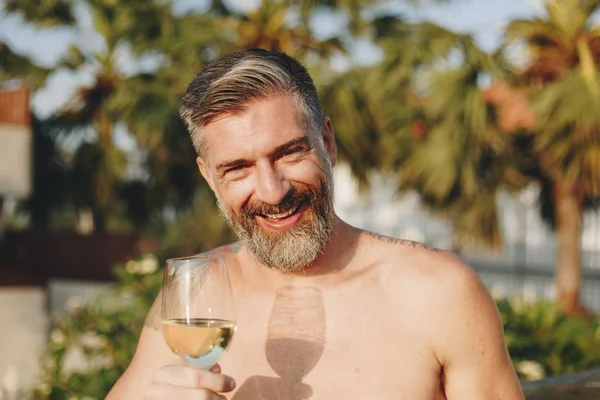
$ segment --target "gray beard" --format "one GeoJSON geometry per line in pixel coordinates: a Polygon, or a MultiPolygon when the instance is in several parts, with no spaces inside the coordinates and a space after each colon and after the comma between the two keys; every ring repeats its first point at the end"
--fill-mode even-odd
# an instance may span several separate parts
{"type": "Polygon", "coordinates": [[[254,218],[247,223],[247,227],[235,220],[217,193],[217,204],[220,211],[234,232],[258,261],[270,268],[280,272],[287,273],[299,271],[313,264],[324,251],[331,238],[333,231],[333,178],[330,164],[326,166],[326,181],[321,183],[321,189],[312,196],[302,220],[298,225],[285,232],[277,233],[263,232],[254,218]]]}

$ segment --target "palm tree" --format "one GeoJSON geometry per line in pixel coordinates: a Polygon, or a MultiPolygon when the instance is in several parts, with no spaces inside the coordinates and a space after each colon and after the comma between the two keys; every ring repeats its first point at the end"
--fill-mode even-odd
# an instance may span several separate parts
{"type": "Polygon", "coordinates": [[[557,293],[565,311],[569,313],[584,312],[579,297],[581,285],[581,242],[582,214],[585,208],[597,207],[600,196],[600,117],[597,111],[600,104],[600,83],[598,69],[600,62],[600,27],[593,25],[592,16],[600,7],[600,0],[549,0],[544,4],[546,15],[530,20],[514,20],[506,27],[506,47],[516,44],[524,44],[527,50],[527,64],[519,70],[515,86],[526,88],[531,98],[531,108],[536,118],[532,128],[520,133],[530,139],[529,159],[535,161],[533,178],[540,182],[542,189],[541,194],[549,196],[542,199],[542,213],[556,232],[558,243],[556,278],[557,293]]]}
{"type": "Polygon", "coordinates": [[[379,88],[376,108],[380,113],[380,170],[396,171],[401,192],[414,190],[419,194],[423,204],[436,214],[449,218],[454,226],[454,246],[457,251],[466,244],[498,249],[502,245],[497,216],[496,195],[499,189],[505,187],[509,176],[516,176],[520,179],[510,179],[511,186],[520,186],[525,182],[504,159],[507,149],[506,141],[497,131],[494,112],[487,102],[481,83],[484,78],[503,74],[497,54],[487,54],[478,48],[470,35],[459,34],[431,23],[410,24],[396,17],[388,16],[377,20],[377,42],[385,52],[382,64],[376,67],[374,73],[380,80],[371,86],[379,88]]]}
{"type": "MultiPolygon", "coordinates": [[[[73,44],[56,67],[79,71],[93,71],[92,85],[77,88],[71,100],[55,114],[53,127],[58,134],[80,141],[92,131],[96,136],[96,140],[78,147],[73,160],[73,202],[78,209],[90,208],[93,214],[95,230],[102,232],[107,229],[107,221],[113,215],[119,214],[118,189],[122,184],[126,163],[125,153],[114,145],[114,131],[120,122],[110,103],[118,93],[128,93],[127,85],[131,82],[131,73],[127,73],[122,63],[123,55],[143,46],[143,41],[150,42],[162,32],[149,29],[163,25],[167,28],[174,25],[169,2],[160,1],[136,2],[88,1],[68,2],[60,0],[49,0],[40,6],[38,2],[8,0],[5,8],[9,12],[20,13],[31,22],[42,27],[61,25],[71,26],[76,34],[86,33],[74,17],[77,7],[84,7],[91,17],[94,35],[101,40],[101,48],[93,48],[84,43],[73,44]]],[[[139,68],[139,58],[133,53],[133,68],[139,68]]],[[[131,96],[126,100],[131,103],[137,100],[131,96]]]]}
{"type": "Polygon", "coordinates": [[[369,185],[372,171],[381,169],[381,162],[384,158],[386,151],[383,140],[385,127],[384,115],[378,107],[378,92],[371,90],[376,76],[371,67],[356,67],[333,76],[321,84],[320,97],[325,112],[332,120],[335,127],[339,158],[350,166],[354,176],[363,188],[369,185]]]}
{"type": "Polygon", "coordinates": [[[327,58],[336,52],[343,53],[347,51],[338,37],[318,40],[308,22],[313,13],[315,7],[326,6],[325,2],[319,1],[300,1],[295,4],[277,0],[262,0],[257,8],[244,12],[233,9],[220,0],[214,0],[213,5],[213,14],[218,16],[221,30],[226,31],[229,41],[219,49],[221,54],[231,51],[246,48],[260,48],[281,51],[306,61],[306,56],[310,54],[317,55],[318,58],[327,58]]]}
{"type": "Polygon", "coordinates": [[[438,215],[449,218],[454,226],[454,249],[458,251],[464,245],[469,244],[498,249],[501,245],[496,206],[496,195],[499,188],[521,187],[526,181],[504,157],[508,149],[506,141],[496,129],[496,118],[479,81],[491,75],[502,75],[503,69],[498,54],[487,54],[477,48],[470,36],[458,34],[431,23],[411,24],[396,15],[383,15],[373,21],[373,35],[384,56],[382,63],[368,67],[355,67],[333,79],[322,91],[325,109],[335,122],[341,158],[348,160],[355,176],[366,186],[374,169],[397,177],[400,193],[415,191],[420,195],[423,205],[438,215]]]}
{"type": "Polygon", "coordinates": [[[0,58],[0,83],[14,80],[18,80],[29,87],[35,89],[42,85],[50,71],[34,63],[32,60],[25,56],[14,52],[9,45],[1,41],[0,42],[0,54],[3,54],[0,58]]]}
{"type": "Polygon", "coordinates": [[[166,207],[181,210],[190,207],[200,181],[194,159],[194,151],[185,128],[178,115],[179,101],[193,77],[209,59],[209,54],[221,46],[215,19],[208,15],[190,14],[173,19],[166,12],[164,17],[145,18],[145,25],[139,34],[139,40],[131,40],[132,47],[136,52],[152,54],[156,65],[135,75],[122,77],[120,84],[106,103],[107,114],[127,127],[134,137],[140,149],[138,153],[139,167],[148,178],[142,178],[124,183],[121,192],[129,218],[136,222],[138,228],[144,225],[162,212],[166,207]]]}

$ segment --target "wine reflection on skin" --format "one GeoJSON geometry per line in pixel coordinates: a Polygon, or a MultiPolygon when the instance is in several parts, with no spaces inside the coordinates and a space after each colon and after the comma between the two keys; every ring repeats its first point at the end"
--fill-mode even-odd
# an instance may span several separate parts
{"type": "Polygon", "coordinates": [[[323,353],[326,339],[326,321],[322,291],[316,288],[307,286],[287,286],[280,288],[277,292],[267,329],[267,339],[265,347],[266,358],[273,371],[280,377],[253,376],[247,379],[234,396],[232,400],[304,400],[312,397],[312,388],[302,381],[318,363],[323,353]]]}

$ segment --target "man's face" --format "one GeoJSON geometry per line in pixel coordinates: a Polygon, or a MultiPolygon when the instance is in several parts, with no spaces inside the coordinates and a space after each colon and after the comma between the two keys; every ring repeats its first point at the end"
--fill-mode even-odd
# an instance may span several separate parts
{"type": "Polygon", "coordinates": [[[267,266],[285,272],[299,270],[313,263],[322,252],[330,239],[333,222],[333,188],[332,165],[335,160],[335,147],[331,123],[327,120],[323,128],[323,139],[306,127],[299,116],[292,96],[270,98],[252,103],[242,115],[229,115],[208,124],[203,130],[206,153],[204,159],[198,159],[200,170],[217,196],[219,208],[234,231],[260,261],[267,266]]]}

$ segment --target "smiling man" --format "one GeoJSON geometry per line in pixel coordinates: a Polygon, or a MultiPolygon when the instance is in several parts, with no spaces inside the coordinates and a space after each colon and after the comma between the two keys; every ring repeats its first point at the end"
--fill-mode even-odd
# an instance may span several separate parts
{"type": "Polygon", "coordinates": [[[147,318],[135,356],[127,370],[110,393],[107,399],[284,399],[298,399],[517,400],[523,397],[504,342],[502,326],[495,304],[476,274],[451,253],[427,247],[419,243],[385,237],[350,226],[337,216],[333,208],[333,185],[332,168],[337,159],[332,120],[324,116],[312,81],[305,69],[295,60],[282,53],[253,49],[230,54],[208,65],[190,84],[180,109],[198,153],[197,165],[215,194],[221,212],[241,241],[235,245],[216,250],[225,257],[231,276],[238,317],[238,329],[232,345],[220,365],[207,372],[180,364],[166,345],[160,331],[160,300],[156,301],[147,318]]]}

